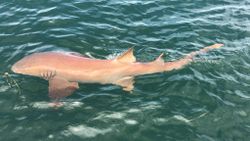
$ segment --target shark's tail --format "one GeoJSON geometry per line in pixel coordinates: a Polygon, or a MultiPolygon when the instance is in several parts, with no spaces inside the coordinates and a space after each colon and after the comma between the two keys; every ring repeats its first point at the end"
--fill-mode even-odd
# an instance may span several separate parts
{"type": "Polygon", "coordinates": [[[165,65],[165,71],[169,71],[175,69],[179,69],[192,62],[193,62],[195,56],[202,53],[205,53],[211,50],[219,48],[223,46],[223,44],[215,44],[210,46],[209,46],[202,49],[198,51],[195,51],[188,54],[183,58],[173,62],[166,62],[165,65]]]}
{"type": "Polygon", "coordinates": [[[194,59],[192,58],[199,54],[208,52],[209,51],[215,49],[217,49],[223,46],[223,44],[215,44],[210,46],[209,46],[199,50],[199,51],[192,52],[185,57],[184,59],[194,59]]]}

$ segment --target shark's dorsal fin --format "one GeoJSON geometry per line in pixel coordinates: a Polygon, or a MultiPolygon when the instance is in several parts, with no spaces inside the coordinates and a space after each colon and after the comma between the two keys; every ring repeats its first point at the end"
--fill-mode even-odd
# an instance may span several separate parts
{"type": "Polygon", "coordinates": [[[136,62],[136,59],[134,55],[133,54],[133,48],[129,48],[128,50],[119,56],[114,60],[116,60],[120,62],[128,63],[132,63],[136,62]]]}
{"type": "Polygon", "coordinates": [[[164,64],[164,61],[162,57],[163,57],[164,53],[161,53],[159,56],[159,58],[158,56],[154,62],[157,63],[164,64]]]}

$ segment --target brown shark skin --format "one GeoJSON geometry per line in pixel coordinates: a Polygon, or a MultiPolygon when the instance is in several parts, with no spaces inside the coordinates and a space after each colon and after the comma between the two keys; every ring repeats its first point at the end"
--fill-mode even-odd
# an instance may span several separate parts
{"type": "Polygon", "coordinates": [[[54,78],[62,78],[70,82],[91,83],[111,84],[115,84],[119,85],[123,87],[127,87],[127,85],[132,85],[132,86],[123,90],[132,91],[133,87],[133,80],[127,84],[121,83],[120,80],[129,78],[133,79],[134,76],[155,73],[174,70],[175,69],[179,69],[192,62],[192,58],[197,54],[204,53],[210,50],[218,48],[222,46],[222,44],[214,44],[214,45],[206,47],[198,51],[193,52],[187,55],[183,58],[172,62],[164,62],[161,57],[152,62],[146,63],[137,62],[133,62],[119,61],[119,59],[109,60],[92,59],[84,57],[79,55],[75,55],[66,53],[56,52],[49,52],[35,53],[25,57],[14,64],[11,68],[13,72],[21,74],[35,76],[43,78],[49,81],[54,78]]]}

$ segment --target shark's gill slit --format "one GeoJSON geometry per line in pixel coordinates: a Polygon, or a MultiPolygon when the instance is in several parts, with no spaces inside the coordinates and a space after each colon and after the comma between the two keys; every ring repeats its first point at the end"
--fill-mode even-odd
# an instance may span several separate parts
{"type": "Polygon", "coordinates": [[[42,77],[40,78],[45,78],[44,75],[44,73],[42,71],[40,75],[42,77]]]}
{"type": "Polygon", "coordinates": [[[50,71],[50,74],[48,80],[52,79],[55,75],[55,72],[54,71],[50,71]]]}
{"type": "Polygon", "coordinates": [[[45,79],[48,80],[49,78],[49,73],[48,69],[45,73],[45,79]]]}
{"type": "Polygon", "coordinates": [[[55,71],[53,71],[49,70],[45,72],[45,78],[44,79],[48,80],[52,79],[55,75],[55,71]]]}
{"type": "Polygon", "coordinates": [[[49,80],[50,76],[51,76],[50,71],[47,71],[46,74],[46,80],[49,80]]]}

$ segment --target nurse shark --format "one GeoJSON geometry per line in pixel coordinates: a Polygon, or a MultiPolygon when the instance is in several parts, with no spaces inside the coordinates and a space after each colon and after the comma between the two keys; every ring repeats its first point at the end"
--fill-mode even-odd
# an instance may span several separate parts
{"type": "Polygon", "coordinates": [[[125,52],[114,59],[103,60],[99,59],[94,59],[88,58],[76,53],[51,52],[47,52],[35,53],[27,56],[16,62],[11,68],[13,72],[20,74],[29,75],[39,77],[49,81],[49,87],[48,89],[50,98],[55,101],[67,96],[71,95],[75,90],[79,88],[78,83],[91,83],[112,84],[120,86],[124,89],[123,90],[131,92],[134,87],[134,77],[140,75],[150,74],[175,70],[183,68],[186,65],[193,61],[193,59],[196,55],[210,51],[210,50],[220,48],[224,44],[215,44],[204,48],[197,51],[192,52],[188,54],[182,58],[171,62],[166,62],[162,59],[163,53],[157,58],[154,61],[145,63],[143,62],[137,62],[135,57],[133,54],[133,49],[131,48],[125,52]]]}

